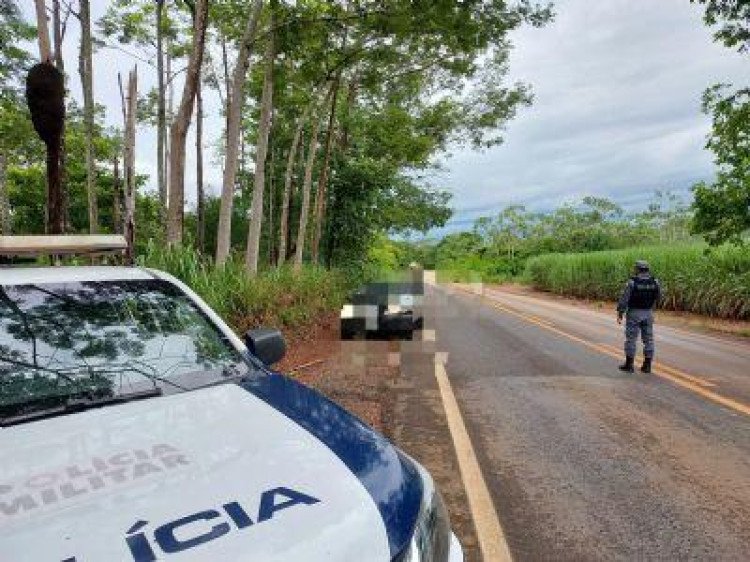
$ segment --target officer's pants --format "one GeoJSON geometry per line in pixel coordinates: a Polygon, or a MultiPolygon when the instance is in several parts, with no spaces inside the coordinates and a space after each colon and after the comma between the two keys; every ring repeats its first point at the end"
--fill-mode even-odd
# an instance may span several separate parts
{"type": "Polygon", "coordinates": [[[643,342],[644,352],[644,357],[653,359],[654,353],[653,320],[653,312],[650,310],[641,310],[635,309],[627,311],[625,329],[625,342],[624,349],[626,357],[634,357],[636,353],[637,340],[640,333],[643,342]]]}

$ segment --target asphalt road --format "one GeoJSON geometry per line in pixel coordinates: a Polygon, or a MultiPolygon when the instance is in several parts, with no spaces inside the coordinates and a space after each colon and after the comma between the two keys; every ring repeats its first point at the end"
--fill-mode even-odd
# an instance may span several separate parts
{"type": "Polygon", "coordinates": [[[435,329],[436,349],[447,353],[447,372],[514,560],[750,560],[750,345],[747,341],[710,337],[657,326],[657,374],[621,374],[616,368],[621,354],[622,330],[612,315],[561,303],[489,291],[481,297],[443,286],[429,290],[425,315],[427,331],[435,329]]]}

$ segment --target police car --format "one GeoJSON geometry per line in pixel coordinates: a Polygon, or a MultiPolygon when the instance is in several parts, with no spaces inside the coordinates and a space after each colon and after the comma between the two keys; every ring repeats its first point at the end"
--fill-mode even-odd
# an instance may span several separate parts
{"type": "MultiPolygon", "coordinates": [[[[54,562],[186,560],[217,561],[343,561],[456,562],[464,559],[440,496],[426,470],[361,421],[315,391],[269,369],[284,353],[284,341],[277,330],[255,330],[240,339],[190,288],[165,273],[142,267],[0,267],[0,560],[54,562]]],[[[71,242],[49,237],[14,239],[0,237],[0,255],[32,253],[41,246],[50,254],[95,252],[121,247],[124,241],[116,236],[71,242]]]]}

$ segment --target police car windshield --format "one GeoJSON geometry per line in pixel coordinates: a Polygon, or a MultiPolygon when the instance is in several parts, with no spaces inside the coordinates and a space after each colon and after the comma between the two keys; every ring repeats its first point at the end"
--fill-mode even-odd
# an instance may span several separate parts
{"type": "Polygon", "coordinates": [[[0,418],[28,414],[38,410],[58,407],[73,398],[99,399],[141,392],[158,387],[168,392],[198,387],[246,372],[247,367],[241,356],[225,337],[187,296],[171,283],[160,280],[141,280],[0,286],[0,418]]]}

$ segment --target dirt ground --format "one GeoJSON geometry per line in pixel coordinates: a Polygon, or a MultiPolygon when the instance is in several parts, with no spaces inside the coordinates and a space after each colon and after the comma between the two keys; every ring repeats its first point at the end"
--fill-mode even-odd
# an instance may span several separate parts
{"type": "Polygon", "coordinates": [[[284,360],[275,366],[276,370],[285,373],[302,382],[316,389],[343,406],[379,431],[384,432],[383,408],[389,397],[389,383],[398,377],[398,368],[380,365],[371,361],[365,370],[363,360],[352,356],[358,345],[366,342],[341,342],[337,315],[332,315],[324,318],[317,324],[299,331],[284,334],[287,340],[287,354],[284,360]]]}
{"type": "Polygon", "coordinates": [[[478,562],[480,558],[473,523],[434,375],[434,350],[423,346],[421,341],[408,342],[394,341],[340,341],[338,314],[321,319],[317,325],[285,334],[288,346],[287,357],[274,368],[316,389],[343,406],[379,431],[425,466],[433,476],[449,510],[452,526],[463,546],[467,562],[478,562]]]}
{"type": "MultiPolygon", "coordinates": [[[[720,333],[738,336],[750,337],[750,322],[713,318],[693,313],[659,310],[657,314],[658,323],[678,328],[699,330],[708,333],[720,333]]],[[[612,310],[613,314],[617,303],[606,301],[598,301],[562,296],[537,290],[525,285],[510,283],[503,284],[487,284],[488,288],[502,290],[513,294],[526,295],[590,308],[601,311],[612,310]]]]}

